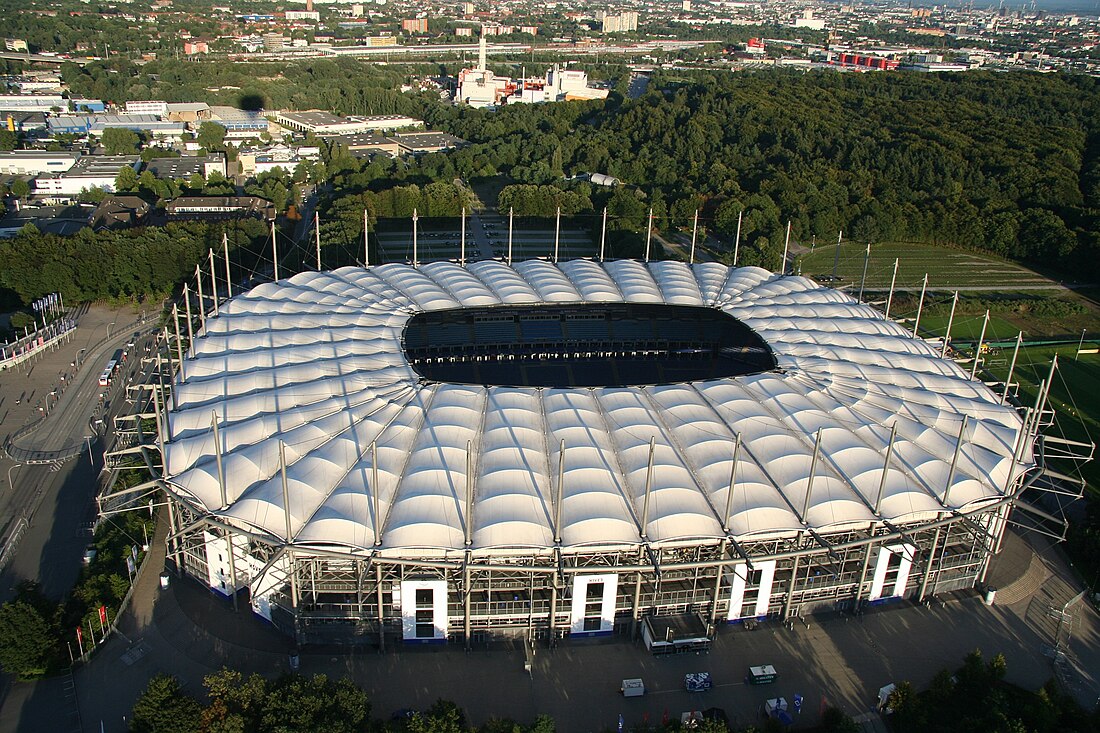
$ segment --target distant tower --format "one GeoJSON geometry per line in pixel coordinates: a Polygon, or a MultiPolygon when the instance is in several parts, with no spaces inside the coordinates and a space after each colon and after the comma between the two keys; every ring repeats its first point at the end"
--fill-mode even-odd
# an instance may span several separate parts
{"type": "Polygon", "coordinates": [[[487,51],[486,36],[483,28],[479,43],[478,70],[483,71],[487,71],[487,63],[486,59],[487,51]]]}
{"type": "Polygon", "coordinates": [[[306,0],[306,11],[310,12],[314,11],[313,0],[306,0]]]}

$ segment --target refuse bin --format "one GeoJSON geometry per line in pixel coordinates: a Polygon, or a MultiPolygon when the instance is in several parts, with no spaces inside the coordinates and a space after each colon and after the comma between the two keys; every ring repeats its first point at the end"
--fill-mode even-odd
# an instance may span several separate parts
{"type": "Polygon", "coordinates": [[[988,606],[993,606],[994,604],[997,591],[993,588],[987,588],[985,592],[984,603],[988,606]]]}

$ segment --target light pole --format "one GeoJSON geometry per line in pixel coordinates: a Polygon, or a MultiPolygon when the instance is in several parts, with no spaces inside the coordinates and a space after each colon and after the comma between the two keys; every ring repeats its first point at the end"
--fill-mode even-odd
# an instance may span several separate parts
{"type": "Polygon", "coordinates": [[[106,337],[109,341],[110,335],[110,328],[115,325],[116,325],[115,322],[110,322],[112,323],[107,324],[107,335],[106,337]]]}

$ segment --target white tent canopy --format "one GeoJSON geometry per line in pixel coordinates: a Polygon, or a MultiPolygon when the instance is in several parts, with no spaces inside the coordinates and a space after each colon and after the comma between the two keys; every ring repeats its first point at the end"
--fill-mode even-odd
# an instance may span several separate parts
{"type": "Polygon", "coordinates": [[[922,521],[996,499],[1031,462],[1030,445],[1021,464],[1012,457],[1022,423],[1015,411],[931,347],[872,309],[808,279],[715,264],[570,261],[560,265],[534,260],[510,266],[495,261],[339,269],[265,284],[224,304],[198,335],[167,421],[166,463],[170,488],[198,509],[278,542],[361,550],[407,555],[542,549],[618,547],[781,536],[809,529],[826,532],[877,523],[922,521]],[[540,388],[443,384],[421,379],[402,349],[403,330],[410,317],[424,311],[501,305],[584,302],[659,303],[719,308],[752,328],[772,349],[779,367],[771,372],[690,383],[640,387],[540,388]],[[950,469],[964,415],[969,419],[954,471],[950,469]],[[892,426],[897,431],[889,471],[882,475],[892,426]],[[280,464],[280,444],[285,445],[286,495],[280,464]],[[733,467],[736,436],[742,436],[742,452],[733,467]],[[820,435],[819,460],[812,459],[820,435]]]}

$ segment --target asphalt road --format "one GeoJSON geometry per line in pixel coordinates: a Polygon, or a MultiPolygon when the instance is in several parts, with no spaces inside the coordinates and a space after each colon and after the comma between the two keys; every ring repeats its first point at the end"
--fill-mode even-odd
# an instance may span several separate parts
{"type": "Polygon", "coordinates": [[[124,386],[141,361],[131,357],[108,389],[101,388],[97,382],[105,362],[134,337],[141,314],[125,309],[93,308],[81,317],[73,337],[21,369],[0,372],[0,434],[5,442],[18,430],[36,420],[42,420],[34,431],[14,438],[15,454],[45,461],[56,450],[72,455],[71,447],[85,449],[65,462],[31,463],[16,461],[5,454],[0,461],[0,539],[7,540],[11,532],[27,522],[12,556],[0,574],[0,601],[10,598],[17,583],[26,579],[36,580],[48,597],[61,598],[78,578],[82,552],[89,539],[88,529],[95,518],[94,498],[102,465],[102,453],[108,446],[114,417],[127,411],[124,386]]]}

